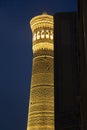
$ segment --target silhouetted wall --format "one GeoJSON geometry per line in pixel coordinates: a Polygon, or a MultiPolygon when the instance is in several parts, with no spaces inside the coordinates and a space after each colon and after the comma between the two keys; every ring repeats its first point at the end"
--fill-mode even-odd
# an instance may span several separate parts
{"type": "Polygon", "coordinates": [[[87,130],[87,0],[78,0],[78,35],[79,33],[78,38],[79,46],[80,62],[80,66],[79,64],[80,72],[80,87],[81,89],[80,88],[81,97],[80,101],[81,107],[81,127],[82,125],[81,129],[82,128],[81,130],[87,130]]]}
{"type": "Polygon", "coordinates": [[[79,72],[79,55],[77,39],[77,16],[75,12],[70,12],[72,13],[56,13],[54,16],[54,56],[54,75],[55,99],[55,130],[80,130],[80,100],[79,102],[80,95],[79,72]]]}

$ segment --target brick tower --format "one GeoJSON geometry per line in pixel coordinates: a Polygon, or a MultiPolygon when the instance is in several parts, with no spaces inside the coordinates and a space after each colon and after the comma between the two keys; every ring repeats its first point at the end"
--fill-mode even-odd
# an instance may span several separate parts
{"type": "Polygon", "coordinates": [[[30,24],[32,32],[32,43],[33,43],[32,47],[33,53],[32,72],[31,82],[30,95],[29,108],[28,115],[27,130],[54,130],[54,54],[53,35],[53,16],[46,14],[48,13],[43,13],[43,14],[36,16],[35,17],[31,19],[30,24]]]}

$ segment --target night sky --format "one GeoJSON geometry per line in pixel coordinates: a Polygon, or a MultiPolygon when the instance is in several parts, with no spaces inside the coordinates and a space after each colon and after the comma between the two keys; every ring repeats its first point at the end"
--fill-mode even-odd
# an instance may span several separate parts
{"type": "Polygon", "coordinates": [[[0,0],[0,130],[26,130],[27,120],[28,105],[29,95],[29,90],[31,78],[32,62],[32,41],[31,37],[32,37],[31,31],[29,23],[30,19],[35,16],[40,14],[45,11],[48,13],[53,15],[54,13],[59,12],[76,11],[77,9],[77,0],[0,0]]]}

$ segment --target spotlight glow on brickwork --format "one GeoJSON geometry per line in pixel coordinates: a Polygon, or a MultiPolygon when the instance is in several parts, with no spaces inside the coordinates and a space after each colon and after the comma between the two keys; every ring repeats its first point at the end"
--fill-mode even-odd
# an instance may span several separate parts
{"type": "Polygon", "coordinates": [[[44,13],[41,15],[35,16],[35,17],[31,19],[30,24],[32,32],[32,45],[33,54],[32,71],[31,83],[30,94],[29,108],[28,115],[27,130],[54,130],[54,54],[53,35],[53,16],[44,13]]]}

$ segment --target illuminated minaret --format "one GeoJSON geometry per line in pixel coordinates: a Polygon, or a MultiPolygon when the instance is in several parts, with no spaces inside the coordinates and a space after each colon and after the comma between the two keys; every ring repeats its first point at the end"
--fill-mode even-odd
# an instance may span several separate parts
{"type": "Polygon", "coordinates": [[[32,32],[33,38],[32,37],[33,46],[32,44],[33,54],[32,73],[31,82],[30,95],[29,110],[28,115],[27,130],[54,130],[54,54],[53,35],[53,16],[46,14],[48,13],[44,13],[41,15],[35,16],[35,17],[31,19],[30,24],[32,32]]]}

